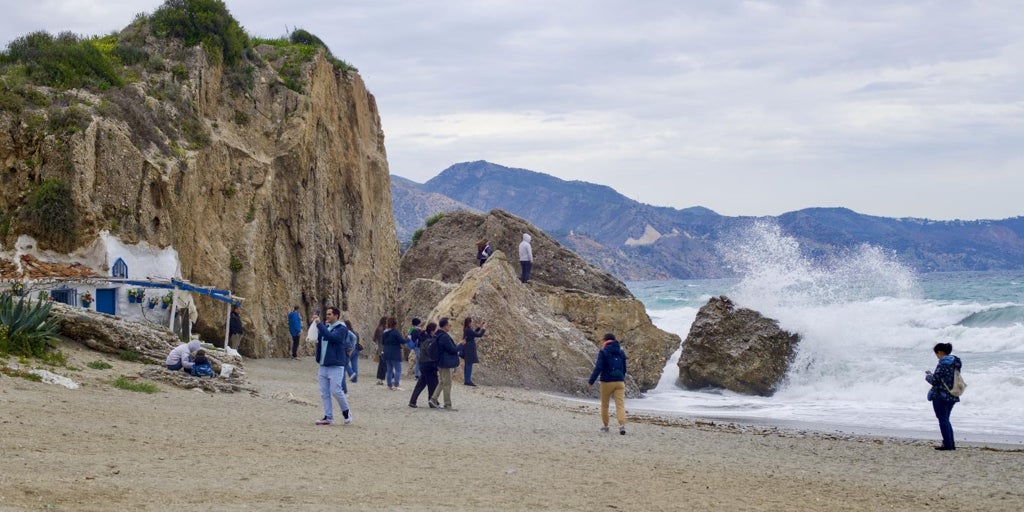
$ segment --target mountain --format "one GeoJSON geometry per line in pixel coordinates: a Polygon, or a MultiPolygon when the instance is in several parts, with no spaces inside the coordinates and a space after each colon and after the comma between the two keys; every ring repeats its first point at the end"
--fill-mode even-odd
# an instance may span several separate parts
{"type": "Polygon", "coordinates": [[[457,201],[445,195],[426,191],[422,185],[396,175],[391,175],[391,194],[393,214],[395,218],[397,235],[402,244],[403,249],[408,245],[416,231],[424,227],[426,219],[438,213],[462,210],[479,213],[480,211],[462,202],[457,201]]]}
{"type": "MultiPolygon", "coordinates": [[[[1002,220],[944,221],[910,218],[897,219],[864,215],[845,208],[810,208],[773,217],[725,217],[703,207],[679,209],[647,205],[628,198],[606,186],[579,181],[566,181],[540,172],[506,167],[484,161],[457,163],[422,185],[402,184],[419,190],[421,195],[440,194],[478,210],[501,209],[527,219],[594,264],[626,280],[677,278],[713,278],[735,274],[719,247],[757,222],[775,223],[783,233],[796,239],[807,257],[820,260],[838,257],[867,243],[888,251],[902,262],[919,271],[993,270],[1024,268],[1024,216],[1002,220]]],[[[441,210],[427,208],[419,212],[423,217],[441,210]]]]}

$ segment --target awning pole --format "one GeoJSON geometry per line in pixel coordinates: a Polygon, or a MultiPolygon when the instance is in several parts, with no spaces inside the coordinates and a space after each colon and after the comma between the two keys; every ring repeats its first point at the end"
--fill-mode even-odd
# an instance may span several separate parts
{"type": "Polygon", "coordinates": [[[225,331],[224,346],[222,347],[226,350],[228,346],[228,343],[230,335],[230,329],[231,313],[232,303],[228,301],[227,306],[227,315],[225,331]]]}
{"type": "MultiPolygon", "coordinates": [[[[169,324],[169,328],[173,333],[174,329],[174,324],[176,309],[176,300],[178,287],[175,287],[172,292],[172,301],[170,313],[169,324]]],[[[186,331],[183,328],[182,332],[186,331]]]]}

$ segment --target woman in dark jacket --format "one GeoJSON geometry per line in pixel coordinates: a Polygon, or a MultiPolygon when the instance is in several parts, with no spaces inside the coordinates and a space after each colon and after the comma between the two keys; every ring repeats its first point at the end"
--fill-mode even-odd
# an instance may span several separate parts
{"type": "Polygon", "coordinates": [[[401,373],[402,359],[402,349],[405,344],[405,339],[397,329],[397,320],[393,317],[388,317],[386,321],[386,329],[382,334],[383,353],[382,358],[386,363],[386,380],[389,390],[400,390],[399,381],[401,373]]]}
{"type": "Polygon", "coordinates": [[[953,396],[950,392],[954,385],[954,374],[961,369],[962,363],[958,357],[951,355],[952,345],[948,343],[939,343],[934,346],[933,350],[939,361],[934,373],[926,371],[926,381],[932,385],[927,397],[933,404],[933,409],[938,420],[943,445],[934,447],[938,450],[955,450],[954,433],[949,419],[954,405],[960,400],[958,396],[953,396]]]}
{"type": "Polygon", "coordinates": [[[374,357],[378,362],[376,374],[376,385],[383,385],[386,374],[386,363],[383,357],[383,352],[382,337],[383,333],[386,329],[386,325],[387,317],[381,317],[372,337],[375,347],[374,357]]]}
{"type": "Polygon", "coordinates": [[[463,337],[464,341],[460,349],[461,354],[464,360],[464,384],[468,386],[477,386],[472,380],[472,371],[473,365],[479,362],[476,339],[485,335],[486,322],[482,323],[479,328],[473,330],[471,317],[467,317],[464,321],[464,326],[463,337]]]}

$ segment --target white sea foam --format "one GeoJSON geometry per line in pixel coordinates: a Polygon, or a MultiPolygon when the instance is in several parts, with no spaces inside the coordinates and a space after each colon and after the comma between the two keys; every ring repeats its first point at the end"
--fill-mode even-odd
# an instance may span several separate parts
{"type": "MultiPolygon", "coordinates": [[[[929,387],[923,373],[937,364],[931,349],[936,342],[950,342],[962,360],[969,389],[954,411],[952,420],[959,438],[1024,443],[1024,331],[1024,324],[1005,320],[1021,303],[988,303],[975,297],[957,297],[961,287],[978,295],[978,281],[989,287],[1011,286],[1015,279],[991,279],[983,274],[943,275],[927,294],[920,283],[929,281],[929,275],[917,276],[884,250],[865,245],[837,260],[819,261],[807,257],[796,241],[771,224],[755,224],[720,249],[744,277],[738,281],[692,281],[631,286],[645,304],[661,304],[648,310],[657,326],[685,337],[698,309],[710,296],[725,294],[742,307],[749,307],[779,320],[781,326],[802,336],[797,355],[783,387],[771,398],[751,397],[720,391],[687,391],[676,387],[678,353],[670,360],[659,384],[639,406],[715,417],[809,423],[823,429],[933,436],[938,434],[930,404],[924,399],[929,387]],[[996,308],[1011,308],[978,326],[957,325],[967,316],[996,308]]],[[[992,297],[1013,296],[1012,292],[992,289],[992,297]]]]}

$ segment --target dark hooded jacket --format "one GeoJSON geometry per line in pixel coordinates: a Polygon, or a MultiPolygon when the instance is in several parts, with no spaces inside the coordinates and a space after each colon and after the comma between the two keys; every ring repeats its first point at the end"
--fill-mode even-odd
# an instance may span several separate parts
{"type": "Polygon", "coordinates": [[[605,382],[611,382],[624,381],[626,370],[626,355],[617,340],[611,340],[605,344],[599,353],[596,361],[595,366],[588,382],[592,385],[600,376],[600,381],[605,382]],[[621,375],[615,375],[616,365],[613,361],[621,361],[621,375]]]}
{"type": "Polygon", "coordinates": [[[927,397],[929,401],[938,399],[946,401],[959,402],[961,398],[950,395],[949,390],[954,386],[954,372],[960,370],[962,366],[962,362],[957,356],[951,355],[947,355],[940,359],[936,368],[933,374],[926,376],[926,380],[932,385],[927,397]]]}

